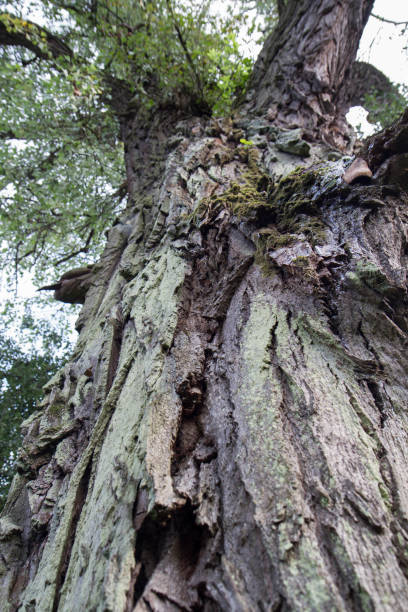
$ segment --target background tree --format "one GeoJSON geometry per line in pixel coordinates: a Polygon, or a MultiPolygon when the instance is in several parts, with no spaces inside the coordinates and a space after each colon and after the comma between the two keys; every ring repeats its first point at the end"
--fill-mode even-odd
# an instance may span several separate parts
{"type": "Polygon", "coordinates": [[[62,338],[67,336],[66,317],[56,325],[55,314],[53,325],[46,319],[41,320],[26,308],[20,324],[15,321],[16,309],[12,307],[2,313],[2,327],[0,335],[0,353],[1,357],[0,378],[0,507],[3,507],[15,468],[14,462],[22,440],[20,429],[21,422],[32,414],[43,395],[42,388],[63,364],[68,357],[70,343],[62,338]]]}
{"type": "MultiPolygon", "coordinates": [[[[406,206],[407,114],[361,151],[376,177],[348,185],[342,178],[354,140],[344,117],[351,97],[354,54],[374,2],[367,0],[317,0],[311,13],[309,1],[278,1],[278,20],[253,68],[246,91],[239,95],[249,67],[237,60],[234,80],[234,41],[230,30],[215,30],[212,16],[196,3],[43,3],[55,20],[62,9],[70,11],[60,29],[33,25],[17,16],[2,16],[1,42],[9,48],[23,48],[24,63],[48,62],[57,75],[95,75],[100,99],[119,124],[126,169],[127,205],[110,230],[103,254],[93,267],[73,273],[57,284],[65,300],[71,299],[86,276],[86,300],[77,324],[80,336],[72,358],[46,386],[42,408],[22,424],[25,437],[11,491],[0,521],[2,598],[12,610],[150,610],[403,609],[407,597],[406,470],[407,429],[406,292],[407,225],[406,206]],[[224,94],[225,118],[209,117],[224,94]],[[227,114],[226,103],[237,89],[236,108],[227,114]]],[[[76,97],[82,86],[76,76],[71,86],[76,97]]]]}

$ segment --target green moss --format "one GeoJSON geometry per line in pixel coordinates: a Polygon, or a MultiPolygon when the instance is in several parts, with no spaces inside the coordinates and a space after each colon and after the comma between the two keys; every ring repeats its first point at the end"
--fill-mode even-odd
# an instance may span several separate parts
{"type": "Polygon", "coordinates": [[[256,250],[254,258],[255,263],[259,265],[264,273],[270,275],[276,267],[274,266],[268,257],[268,252],[281,248],[289,246],[296,241],[296,236],[288,233],[280,233],[276,226],[263,228],[258,232],[257,231],[253,237],[256,244],[256,250]]]}
{"type": "Polygon", "coordinates": [[[309,258],[306,256],[298,256],[292,261],[292,265],[300,267],[308,267],[309,263],[309,258]]]}
{"type": "Polygon", "coordinates": [[[375,264],[366,259],[362,259],[357,262],[356,271],[359,277],[369,286],[380,291],[388,289],[390,286],[386,277],[382,270],[375,264]]]}
{"type": "Polygon", "coordinates": [[[258,239],[264,243],[268,250],[281,248],[284,247],[289,246],[296,241],[296,236],[292,234],[279,232],[276,227],[271,227],[262,229],[258,234],[258,239]]]}
{"type": "Polygon", "coordinates": [[[250,214],[250,212],[262,206],[268,206],[271,192],[273,188],[273,183],[268,175],[262,172],[258,167],[259,157],[259,152],[256,148],[238,147],[238,153],[242,161],[247,164],[248,169],[242,176],[241,182],[232,182],[229,188],[221,194],[217,194],[203,200],[194,212],[193,217],[197,221],[206,217],[216,215],[220,210],[225,209],[229,210],[235,215],[239,217],[244,217],[250,214]]]}
{"type": "Polygon", "coordinates": [[[349,271],[346,275],[349,281],[357,287],[369,287],[381,293],[383,293],[390,289],[390,285],[386,276],[382,270],[374,263],[365,258],[363,258],[357,261],[355,271],[349,271]]]}
{"type": "Polygon", "coordinates": [[[280,180],[274,190],[272,197],[273,205],[276,211],[276,224],[281,233],[290,233],[294,234],[303,233],[312,244],[322,243],[325,239],[325,228],[319,217],[319,209],[313,191],[317,191],[322,173],[322,167],[312,170],[307,170],[303,168],[299,168],[280,180]]]}
{"type": "Polygon", "coordinates": [[[320,505],[325,508],[329,507],[330,503],[330,502],[329,498],[323,495],[320,498],[320,505]]]}
{"type": "Polygon", "coordinates": [[[276,272],[277,266],[268,258],[266,249],[259,245],[257,245],[257,249],[254,255],[254,262],[258,265],[262,272],[263,276],[273,276],[276,272]]]}
{"type": "Polygon", "coordinates": [[[239,218],[254,217],[254,213],[259,213],[256,217],[269,225],[252,234],[257,246],[255,261],[266,273],[271,273],[274,268],[267,256],[268,252],[291,245],[301,233],[312,245],[325,243],[326,231],[321,219],[316,196],[319,192],[321,182],[325,175],[322,166],[312,169],[298,168],[274,185],[270,177],[259,168],[259,151],[254,147],[239,147],[239,153],[243,161],[247,164],[248,170],[243,174],[240,182],[233,182],[227,190],[202,201],[192,216],[197,223],[203,219],[214,218],[222,209],[226,209],[239,218]]]}
{"type": "Polygon", "coordinates": [[[291,264],[294,268],[300,270],[303,278],[309,282],[318,285],[319,283],[319,278],[315,268],[311,262],[309,256],[299,256],[293,260],[291,264]]]}
{"type": "Polygon", "coordinates": [[[142,210],[147,210],[153,207],[154,201],[153,197],[151,195],[147,195],[139,198],[135,201],[135,211],[142,210]]]}
{"type": "Polygon", "coordinates": [[[386,505],[389,509],[392,505],[388,489],[382,482],[379,482],[378,485],[379,491],[382,498],[386,505]]]}
{"type": "Polygon", "coordinates": [[[252,210],[269,205],[269,199],[273,184],[270,178],[259,170],[256,161],[257,157],[251,154],[252,150],[248,150],[248,171],[243,174],[241,183],[234,182],[227,191],[212,198],[211,204],[217,208],[223,207],[229,209],[235,215],[242,218],[249,214],[252,210]]]}
{"type": "Polygon", "coordinates": [[[62,403],[55,403],[51,405],[50,405],[48,409],[48,413],[52,416],[60,416],[63,411],[64,411],[65,405],[62,403]]]}

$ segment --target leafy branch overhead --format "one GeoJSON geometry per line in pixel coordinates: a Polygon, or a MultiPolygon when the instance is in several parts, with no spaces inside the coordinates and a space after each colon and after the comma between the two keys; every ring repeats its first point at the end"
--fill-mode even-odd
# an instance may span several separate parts
{"type": "Polygon", "coordinates": [[[2,13],[0,16],[0,45],[5,46],[10,46],[23,47],[33,52],[35,56],[41,59],[55,59],[62,55],[72,57],[72,50],[62,40],[45,29],[30,21],[8,13],[2,13]]]}
{"type": "Polygon", "coordinates": [[[247,19],[245,11],[222,18],[212,11],[210,2],[178,2],[166,0],[155,2],[80,2],[68,3],[45,0],[39,3],[16,2],[14,15],[3,10],[0,2],[0,44],[1,48],[0,93],[0,139],[6,142],[0,153],[0,214],[2,222],[3,265],[29,267],[35,263],[39,276],[47,264],[95,257],[100,244],[97,239],[123,204],[126,188],[119,120],[122,112],[151,111],[162,105],[184,105],[206,114],[227,112],[236,97],[243,91],[253,62],[239,53],[237,38],[247,19]],[[39,25],[24,15],[36,16],[39,25]]]}

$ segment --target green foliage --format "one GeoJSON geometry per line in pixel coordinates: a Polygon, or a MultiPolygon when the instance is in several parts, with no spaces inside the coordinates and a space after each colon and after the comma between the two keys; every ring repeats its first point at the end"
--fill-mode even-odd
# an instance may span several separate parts
{"type": "MultiPolygon", "coordinates": [[[[0,241],[3,267],[18,264],[20,268],[28,268],[39,262],[46,266],[53,265],[71,254],[85,255],[89,250],[93,236],[99,235],[113,217],[124,194],[118,188],[124,179],[122,147],[118,140],[118,129],[111,110],[100,101],[99,86],[90,73],[81,77],[81,96],[74,95],[75,72],[51,69],[43,73],[43,66],[37,63],[24,68],[3,57],[0,74],[0,134],[6,139],[7,146],[0,148],[0,241]]],[[[89,255],[94,257],[99,244],[95,242],[89,255]]]]}
{"type": "MultiPolygon", "coordinates": [[[[238,46],[238,36],[247,26],[247,14],[241,10],[229,11],[228,15],[221,16],[214,10],[212,1],[194,0],[157,0],[153,2],[113,0],[109,2],[99,2],[90,11],[88,3],[76,2],[74,10],[69,10],[72,23],[71,34],[75,32],[79,56],[92,58],[92,63],[100,70],[107,72],[115,79],[125,83],[131,92],[133,105],[152,107],[180,102],[180,96],[188,100],[191,106],[209,113],[228,110],[233,102],[234,92],[244,88],[252,63],[248,58],[243,58],[238,46]]],[[[48,12],[54,19],[59,15],[58,2],[47,2],[48,12]]]]}
{"type": "Polygon", "coordinates": [[[378,94],[375,90],[365,95],[364,106],[369,112],[367,119],[369,122],[375,124],[377,130],[384,129],[393,123],[402,113],[408,105],[408,86],[403,84],[393,84],[391,90],[384,93],[378,94]]]}
{"type": "MultiPolygon", "coordinates": [[[[126,192],[126,182],[118,118],[125,112],[175,105],[201,113],[220,115],[228,113],[244,91],[252,66],[252,59],[242,56],[238,42],[260,28],[258,13],[247,0],[231,3],[221,16],[217,11],[217,5],[209,0],[116,0],[102,1],[78,0],[68,3],[58,0],[16,0],[13,4],[13,15],[9,14],[10,3],[0,0],[0,25],[27,44],[0,47],[0,139],[6,144],[0,151],[0,241],[2,266],[25,268],[36,266],[37,281],[43,282],[48,266],[69,260],[69,266],[81,265],[95,259],[101,247],[100,236],[123,205],[126,192]]],[[[259,10],[271,15],[270,2],[259,2],[259,10]]]]}
{"type": "Polygon", "coordinates": [[[240,141],[240,143],[246,147],[250,147],[254,144],[252,140],[246,140],[245,138],[241,138],[240,141]]]}
{"type": "Polygon", "coordinates": [[[54,313],[53,324],[47,318],[38,318],[32,308],[26,305],[21,316],[18,315],[19,309],[9,303],[3,312],[3,322],[0,332],[0,510],[4,503],[13,474],[16,452],[21,443],[20,423],[35,410],[36,404],[42,394],[42,387],[64,362],[70,349],[70,343],[64,339],[62,319],[54,313]],[[18,320],[16,325],[16,315],[18,320]]]}

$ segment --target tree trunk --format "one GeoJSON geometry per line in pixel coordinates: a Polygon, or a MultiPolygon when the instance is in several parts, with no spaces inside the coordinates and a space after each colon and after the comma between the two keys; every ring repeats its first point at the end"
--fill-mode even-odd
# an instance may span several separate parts
{"type": "MultiPolygon", "coordinates": [[[[342,180],[344,161],[327,162],[334,154],[326,145],[305,143],[300,134],[281,129],[272,118],[238,114],[234,120],[214,121],[184,116],[175,109],[163,109],[150,116],[130,112],[121,115],[130,197],[129,206],[109,232],[105,254],[92,270],[93,277],[78,324],[79,340],[71,361],[48,383],[41,408],[23,425],[26,435],[16,476],[0,522],[2,599],[10,610],[60,611],[283,610],[405,610],[408,595],[407,454],[407,257],[408,218],[401,167],[407,158],[403,135],[408,125],[408,116],[381,142],[383,151],[371,160],[379,181],[348,186],[342,180]],[[254,144],[239,144],[243,137],[254,144]]],[[[366,16],[366,2],[343,2],[339,32],[345,32],[345,20],[359,38],[366,16]]],[[[296,125],[317,128],[321,110],[312,114],[299,108],[296,125]]],[[[259,108],[264,106],[265,79],[258,81],[255,70],[253,85],[259,93],[259,108]]]]}

